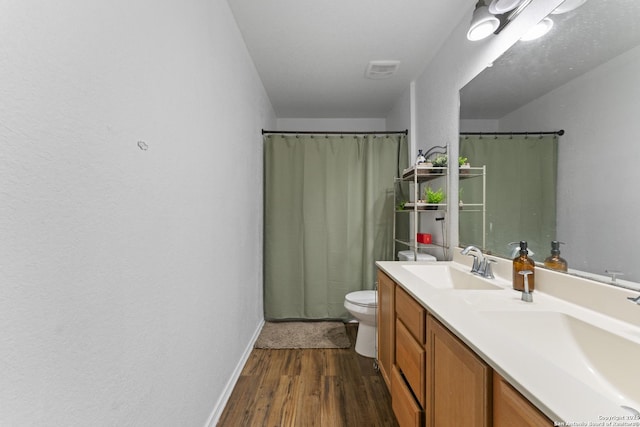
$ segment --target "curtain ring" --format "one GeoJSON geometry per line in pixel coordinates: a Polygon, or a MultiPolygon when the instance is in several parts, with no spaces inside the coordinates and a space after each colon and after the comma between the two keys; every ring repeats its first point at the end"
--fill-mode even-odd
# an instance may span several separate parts
{"type": "Polygon", "coordinates": [[[325,134],[325,139],[328,139],[329,137],[329,135],[327,134],[325,134]]]}
{"type": "Polygon", "coordinates": [[[341,139],[344,139],[344,135],[342,133],[340,136],[341,139]]]}

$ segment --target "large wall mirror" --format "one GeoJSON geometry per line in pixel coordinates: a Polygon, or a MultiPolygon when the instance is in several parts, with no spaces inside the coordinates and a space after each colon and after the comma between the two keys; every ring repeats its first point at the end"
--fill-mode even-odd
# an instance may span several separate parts
{"type": "MultiPolygon", "coordinates": [[[[541,262],[550,252],[550,240],[558,240],[567,243],[561,247],[562,255],[569,263],[570,272],[597,274],[604,281],[608,280],[606,270],[623,272],[622,279],[640,283],[640,265],[637,248],[640,238],[640,26],[640,0],[589,0],[574,11],[551,16],[555,26],[541,39],[517,43],[461,90],[460,132],[550,132],[564,130],[564,135],[556,137],[557,163],[550,169],[542,166],[555,160],[545,154],[533,156],[520,153],[510,174],[490,186],[487,178],[487,217],[484,237],[463,229],[464,220],[460,214],[460,244],[479,244],[482,237],[486,240],[485,249],[499,255],[509,257],[507,246],[510,241],[527,240],[533,242],[536,262],[541,262]],[[538,204],[551,205],[551,228],[543,228],[537,233],[527,225],[539,220],[548,213],[532,213],[533,209],[524,202],[521,208],[512,207],[500,217],[490,215],[491,192],[506,194],[522,191],[532,194],[553,193],[551,198],[538,204]],[[517,219],[506,230],[504,216],[517,219]],[[554,188],[544,188],[551,175],[554,188]],[[501,234],[500,240],[495,238],[498,229],[501,234]]],[[[471,166],[481,166],[470,156],[471,166]]],[[[531,134],[529,142],[542,137],[531,134]]],[[[487,177],[493,172],[487,165],[487,177]]]]}

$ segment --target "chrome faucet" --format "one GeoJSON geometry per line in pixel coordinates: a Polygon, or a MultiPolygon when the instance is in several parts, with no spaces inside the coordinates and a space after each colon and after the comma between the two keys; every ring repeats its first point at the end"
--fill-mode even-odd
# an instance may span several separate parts
{"type": "Polygon", "coordinates": [[[612,276],[611,282],[612,284],[616,284],[617,283],[616,280],[618,276],[623,276],[624,274],[623,272],[619,271],[606,269],[605,272],[608,274],[612,276]]]}
{"type": "MultiPolygon", "coordinates": [[[[610,284],[626,289],[633,290],[637,290],[636,288],[628,286],[628,285],[617,282],[617,276],[623,276],[624,274],[623,272],[606,269],[605,272],[612,276],[610,284]]],[[[634,297],[627,297],[627,299],[633,303],[640,305],[640,295],[634,297]]]]}
{"type": "Polygon", "coordinates": [[[480,249],[472,245],[465,248],[461,251],[461,255],[468,255],[474,257],[473,265],[471,271],[471,273],[477,274],[484,278],[493,279],[494,277],[492,272],[491,263],[495,263],[495,260],[486,258],[480,249]]]}
{"type": "Polygon", "coordinates": [[[462,255],[469,255],[474,257],[473,264],[471,271],[471,273],[477,274],[480,271],[480,267],[484,265],[484,260],[485,262],[484,256],[481,250],[475,246],[471,245],[463,249],[461,252],[462,255]]]}
{"type": "Polygon", "coordinates": [[[480,268],[479,266],[478,274],[485,278],[491,279],[495,279],[494,273],[493,275],[491,264],[498,262],[494,259],[492,259],[485,257],[484,259],[484,263],[481,263],[480,268]]]}

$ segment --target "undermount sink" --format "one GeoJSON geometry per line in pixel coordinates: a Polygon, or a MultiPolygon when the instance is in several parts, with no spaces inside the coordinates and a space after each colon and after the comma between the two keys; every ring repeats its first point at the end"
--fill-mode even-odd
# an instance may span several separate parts
{"type": "Polygon", "coordinates": [[[492,283],[488,279],[484,279],[474,275],[467,271],[461,270],[450,264],[441,265],[437,264],[420,264],[418,265],[402,265],[406,270],[434,288],[468,290],[500,290],[504,288],[492,283]]]}
{"type": "Polygon", "coordinates": [[[549,311],[479,311],[481,315],[494,323],[496,328],[507,332],[515,340],[534,349],[543,357],[579,378],[585,378],[594,388],[612,391],[624,403],[629,403],[627,398],[636,405],[640,402],[640,390],[637,371],[640,358],[640,343],[625,338],[564,313],[549,311]]]}

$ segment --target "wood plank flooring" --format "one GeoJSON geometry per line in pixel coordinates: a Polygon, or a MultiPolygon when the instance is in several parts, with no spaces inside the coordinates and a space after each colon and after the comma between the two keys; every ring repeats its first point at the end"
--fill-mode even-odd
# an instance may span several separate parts
{"type": "Polygon", "coordinates": [[[331,427],[397,426],[391,407],[390,395],[381,376],[373,367],[373,360],[359,355],[354,350],[358,324],[347,324],[346,329],[352,344],[351,349],[303,349],[281,350],[253,349],[218,423],[219,427],[239,427],[252,426],[283,427],[287,426],[304,427],[310,426],[331,427]]]}

